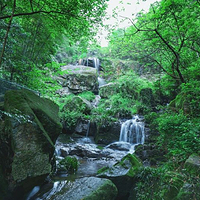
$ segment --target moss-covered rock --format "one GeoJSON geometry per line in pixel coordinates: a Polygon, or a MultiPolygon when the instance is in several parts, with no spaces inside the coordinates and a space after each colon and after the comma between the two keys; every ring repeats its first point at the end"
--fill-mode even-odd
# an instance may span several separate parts
{"type": "Polygon", "coordinates": [[[74,133],[77,124],[79,120],[85,117],[83,116],[90,114],[92,108],[93,108],[90,102],[80,96],[70,95],[66,100],[65,104],[63,107],[60,112],[61,119],[63,126],[63,133],[74,133]]]}
{"type": "Polygon", "coordinates": [[[86,91],[91,91],[95,93],[98,93],[98,81],[97,72],[95,68],[88,67],[80,65],[78,66],[68,65],[63,67],[62,68],[63,74],[55,78],[60,84],[63,88],[61,90],[57,91],[61,96],[65,96],[66,94],[71,93],[77,94],[86,91]]]}
{"type": "MultiPolygon", "coordinates": [[[[29,186],[32,187],[31,183],[31,179],[39,177],[48,175],[51,171],[51,161],[53,156],[54,148],[54,144],[58,136],[61,132],[61,125],[59,121],[58,112],[58,106],[50,100],[41,98],[33,92],[26,90],[11,90],[6,92],[4,105],[5,111],[5,126],[4,131],[0,133],[0,137],[10,145],[6,147],[11,153],[6,157],[11,161],[4,166],[2,166],[8,170],[12,181],[13,179],[13,187],[21,185],[23,188],[30,189],[25,187],[29,186]]],[[[35,184],[40,184],[36,182],[35,184]]]]}
{"type": "Polygon", "coordinates": [[[142,166],[141,161],[133,154],[129,154],[124,157],[123,157],[121,161],[116,163],[116,164],[109,168],[110,167],[105,167],[99,170],[98,172],[99,172],[98,176],[104,178],[110,179],[117,187],[118,191],[118,198],[120,199],[124,199],[128,198],[130,191],[133,185],[134,185],[135,179],[134,179],[136,174],[137,174],[138,169],[142,166]]]}
{"type": "Polygon", "coordinates": [[[62,171],[66,171],[70,173],[75,173],[77,171],[79,163],[76,157],[70,156],[65,157],[64,159],[60,160],[59,164],[57,166],[57,170],[62,171]]]}
{"type": "Polygon", "coordinates": [[[75,200],[115,200],[115,199],[117,195],[117,189],[116,187],[110,180],[106,179],[99,178],[93,177],[84,177],[86,178],[77,179],[73,182],[69,183],[67,182],[62,189],[54,193],[51,199],[58,200],[64,199],[75,200]]]}
{"type": "Polygon", "coordinates": [[[193,154],[186,160],[186,161],[184,166],[187,171],[192,174],[195,175],[199,176],[200,174],[200,156],[193,154]]]}

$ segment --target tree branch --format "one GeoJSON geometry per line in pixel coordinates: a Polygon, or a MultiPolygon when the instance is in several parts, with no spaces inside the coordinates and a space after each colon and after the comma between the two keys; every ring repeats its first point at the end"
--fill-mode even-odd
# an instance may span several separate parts
{"type": "MultiPolygon", "coordinates": [[[[25,16],[37,14],[42,13],[47,14],[51,14],[52,13],[65,15],[67,13],[65,12],[66,13],[55,11],[56,10],[48,11],[40,10],[38,11],[30,12],[26,13],[22,13],[14,14],[12,17],[25,16]]],[[[11,18],[11,16],[12,15],[6,15],[8,16],[4,16],[0,17],[0,20],[3,19],[11,18]]],[[[73,17],[75,16],[71,14],[73,17]]]]}
{"type": "Polygon", "coordinates": [[[0,58],[0,68],[2,63],[5,50],[8,37],[8,36],[11,26],[14,14],[16,7],[16,0],[14,0],[14,2],[11,16],[10,17],[10,18],[7,29],[6,34],[4,40],[3,46],[0,58]]]}

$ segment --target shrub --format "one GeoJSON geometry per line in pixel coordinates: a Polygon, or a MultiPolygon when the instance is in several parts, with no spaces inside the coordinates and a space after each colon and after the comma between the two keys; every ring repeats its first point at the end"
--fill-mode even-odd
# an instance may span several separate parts
{"type": "Polygon", "coordinates": [[[136,192],[136,199],[139,200],[148,200],[152,199],[159,200],[163,199],[170,200],[176,198],[177,195],[184,182],[184,178],[181,174],[173,172],[167,171],[163,168],[155,168],[148,167],[140,169],[140,170],[137,175],[138,181],[135,188],[136,192]]]}
{"type": "Polygon", "coordinates": [[[160,134],[158,141],[159,145],[163,148],[163,145],[168,151],[168,157],[175,158],[179,158],[179,162],[184,161],[185,161],[190,154],[195,153],[200,153],[200,148],[199,150],[200,142],[200,128],[199,119],[191,119],[182,114],[171,113],[166,113],[162,115],[157,119],[158,126],[158,130],[160,134]]]}

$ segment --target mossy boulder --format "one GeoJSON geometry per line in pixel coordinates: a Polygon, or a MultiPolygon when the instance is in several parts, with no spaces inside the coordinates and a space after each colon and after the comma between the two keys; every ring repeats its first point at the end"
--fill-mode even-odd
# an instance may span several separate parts
{"type": "Polygon", "coordinates": [[[187,171],[192,174],[198,176],[200,175],[200,156],[196,155],[197,154],[192,154],[186,161],[184,166],[187,171]]]}
{"type": "Polygon", "coordinates": [[[11,90],[7,92],[6,91],[4,104],[5,112],[5,120],[4,131],[0,133],[0,137],[9,144],[8,148],[10,153],[8,156],[10,163],[6,163],[7,166],[2,166],[10,172],[10,175],[8,174],[13,184],[11,187],[21,186],[24,191],[29,189],[31,189],[27,187],[32,187],[31,181],[35,184],[37,184],[37,177],[40,182],[41,181],[41,177],[45,178],[51,171],[52,167],[51,162],[53,157],[54,149],[54,144],[58,136],[61,132],[61,125],[59,121],[58,112],[58,106],[50,100],[41,98],[33,92],[26,90],[11,90]],[[34,179],[34,182],[31,180],[34,179]]]}
{"type": "Polygon", "coordinates": [[[71,93],[76,94],[86,91],[91,91],[94,93],[98,93],[98,79],[97,72],[95,68],[88,67],[80,65],[78,66],[68,65],[62,67],[62,75],[55,77],[55,78],[62,87],[62,89],[56,92],[62,96],[64,96],[67,94],[71,93]]]}
{"type": "Polygon", "coordinates": [[[91,111],[93,107],[92,106],[90,102],[83,98],[79,96],[75,96],[75,95],[68,99],[63,107],[60,112],[61,119],[63,126],[63,133],[74,133],[77,123],[86,115],[90,114],[91,111]]]}
{"type": "Polygon", "coordinates": [[[105,167],[99,170],[98,173],[98,177],[106,178],[111,180],[117,187],[118,191],[118,198],[121,199],[125,199],[127,198],[129,194],[131,189],[135,182],[135,175],[136,175],[138,170],[142,165],[140,160],[133,154],[127,154],[126,156],[121,159],[122,160],[118,162],[111,167],[105,167]]]}
{"type": "Polygon", "coordinates": [[[74,182],[68,183],[68,181],[60,191],[54,193],[51,199],[58,200],[64,199],[75,200],[115,200],[115,199],[117,195],[117,189],[116,187],[110,180],[106,179],[99,178],[93,177],[84,177],[86,178],[76,179],[74,182]]]}

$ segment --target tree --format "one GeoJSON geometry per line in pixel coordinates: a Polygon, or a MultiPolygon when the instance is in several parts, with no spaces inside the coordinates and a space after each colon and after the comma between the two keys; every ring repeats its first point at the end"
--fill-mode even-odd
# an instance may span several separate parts
{"type": "Polygon", "coordinates": [[[4,45],[0,47],[1,56],[0,61],[1,72],[5,78],[9,77],[12,81],[15,73],[15,79],[16,81],[28,79],[28,74],[34,67],[41,69],[44,64],[51,61],[51,57],[56,53],[57,49],[62,42],[63,37],[67,39],[71,45],[83,40],[88,41],[95,33],[97,29],[102,23],[102,18],[107,5],[105,0],[94,0],[90,1],[84,0],[63,0],[59,1],[41,0],[29,0],[25,1],[21,0],[13,0],[11,1],[1,0],[0,9],[0,40],[4,39],[4,45]]]}
{"type": "Polygon", "coordinates": [[[162,1],[153,5],[147,14],[141,13],[138,15],[136,24],[133,20],[129,19],[132,23],[132,26],[127,29],[123,37],[123,42],[120,47],[126,55],[131,54],[132,58],[138,60],[139,62],[150,66],[155,65],[172,78],[179,84],[187,82],[189,78],[188,75],[192,65],[196,64],[199,58],[199,34],[200,24],[199,20],[200,14],[199,5],[197,1],[163,0],[162,1]]]}

